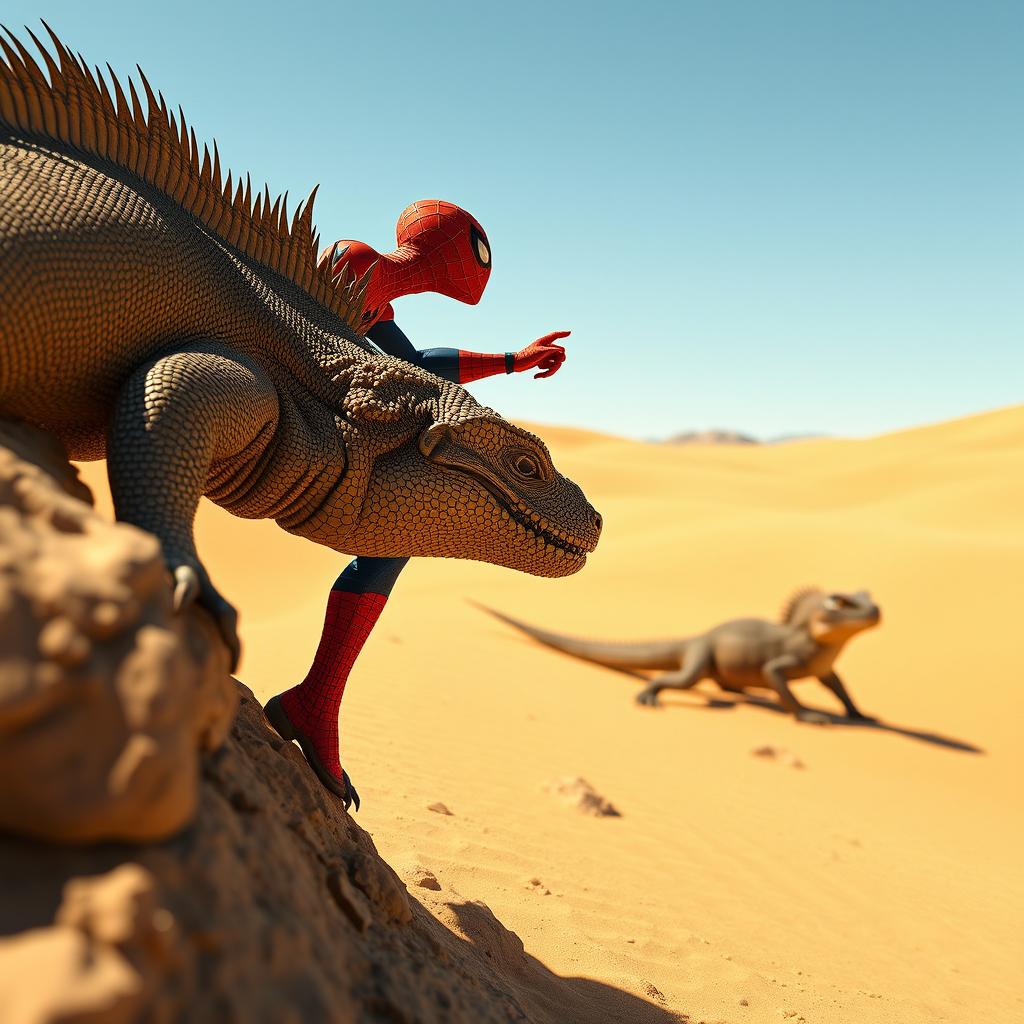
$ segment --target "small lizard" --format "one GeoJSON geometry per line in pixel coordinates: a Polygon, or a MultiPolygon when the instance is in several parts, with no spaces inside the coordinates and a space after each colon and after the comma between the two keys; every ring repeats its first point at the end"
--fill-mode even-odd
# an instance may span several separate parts
{"type": "Polygon", "coordinates": [[[785,605],[778,623],[753,617],[728,621],[699,636],[675,640],[633,643],[603,642],[570,637],[543,630],[483,606],[483,610],[542,643],[573,656],[622,671],[662,670],[636,698],[642,705],[657,706],[659,693],[665,689],[687,690],[706,678],[714,681],[726,692],[744,692],[750,689],[772,689],[785,709],[802,722],[827,723],[828,716],[801,706],[788,685],[799,678],[816,677],[841,701],[850,720],[870,720],[855,705],[832,666],[847,641],[853,636],[880,623],[881,611],[866,591],[826,593],[817,588],[798,591],[785,605]]]}

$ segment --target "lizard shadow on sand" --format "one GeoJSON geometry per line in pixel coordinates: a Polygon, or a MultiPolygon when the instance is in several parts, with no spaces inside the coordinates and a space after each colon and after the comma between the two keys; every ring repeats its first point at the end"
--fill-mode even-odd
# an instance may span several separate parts
{"type": "MultiPolygon", "coordinates": [[[[838,726],[856,729],[874,730],[891,733],[952,750],[983,755],[987,752],[982,748],[969,742],[930,731],[911,728],[888,723],[877,718],[851,719],[842,714],[836,714],[820,709],[814,709],[827,716],[829,727],[838,726]]],[[[662,698],[660,708],[704,710],[733,710],[739,706],[746,705],[785,716],[790,713],[770,699],[743,693],[725,693],[715,694],[694,687],[685,695],[673,695],[676,699],[666,700],[662,698]],[[701,704],[688,698],[701,697],[701,704]]],[[[609,668],[610,671],[648,683],[651,679],[642,673],[628,669],[609,668]]]]}

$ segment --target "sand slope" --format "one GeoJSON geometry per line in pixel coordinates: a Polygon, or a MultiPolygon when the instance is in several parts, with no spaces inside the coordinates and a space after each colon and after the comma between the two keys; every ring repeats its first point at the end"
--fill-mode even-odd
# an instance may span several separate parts
{"type": "MultiPolygon", "coordinates": [[[[454,906],[481,899],[541,963],[560,976],[597,980],[698,1021],[1017,1021],[1024,1015],[1022,744],[1024,561],[1024,406],[866,441],[813,440],[775,447],[668,447],[541,427],[561,469],[581,483],[607,522],[603,544],[583,574],[552,582],[474,563],[421,561],[408,569],[356,669],[342,714],[344,760],[364,799],[359,821],[425,904],[458,931],[454,906]],[[740,614],[773,615],[793,587],[869,588],[886,614],[881,628],[855,639],[837,666],[862,708],[883,718],[883,728],[799,725],[775,710],[692,694],[669,696],[662,711],[635,707],[636,680],[534,646],[469,605],[467,597],[562,631],[622,639],[683,635],[740,614]],[[622,811],[622,818],[584,816],[543,789],[564,776],[583,776],[622,811]],[[751,754],[765,744],[793,753],[804,769],[751,754]],[[426,869],[441,889],[416,887],[426,869]],[[428,810],[438,800],[453,814],[428,810]]],[[[303,676],[318,637],[326,591],[344,561],[263,523],[241,523],[208,506],[200,515],[199,547],[220,587],[242,610],[246,657],[240,675],[262,698],[303,676]]],[[[810,681],[797,690],[806,704],[833,709],[831,697],[810,681]]],[[[550,1020],[595,1019],[591,1010],[550,1007],[550,1020]]],[[[608,1002],[605,1019],[626,1019],[608,1002]]]]}

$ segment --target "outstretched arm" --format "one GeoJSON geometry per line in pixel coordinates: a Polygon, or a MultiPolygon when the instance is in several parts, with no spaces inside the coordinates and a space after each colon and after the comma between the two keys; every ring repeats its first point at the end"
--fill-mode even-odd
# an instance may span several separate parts
{"type": "Polygon", "coordinates": [[[383,320],[372,326],[367,336],[386,353],[423,367],[447,380],[462,384],[502,373],[513,373],[538,368],[537,378],[552,376],[560,367],[565,358],[565,348],[555,342],[571,332],[554,332],[539,339],[516,353],[483,354],[448,348],[435,348],[418,351],[393,320],[383,320]]]}

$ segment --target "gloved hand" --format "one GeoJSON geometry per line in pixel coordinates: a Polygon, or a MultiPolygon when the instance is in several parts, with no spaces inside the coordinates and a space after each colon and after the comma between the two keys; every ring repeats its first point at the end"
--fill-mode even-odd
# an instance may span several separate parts
{"type": "Polygon", "coordinates": [[[528,345],[514,355],[514,372],[522,372],[537,367],[542,371],[534,375],[536,379],[549,377],[556,373],[566,358],[565,347],[554,342],[570,335],[571,331],[560,331],[547,334],[528,345]]]}

